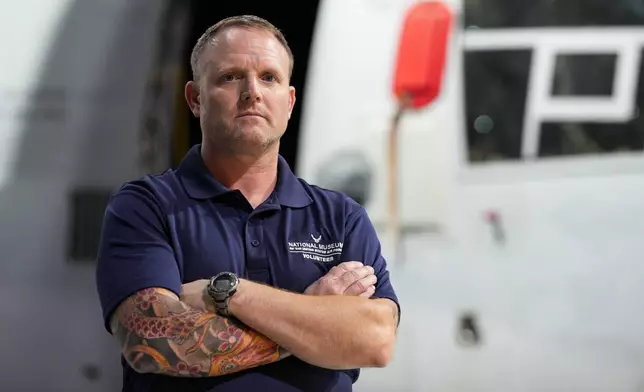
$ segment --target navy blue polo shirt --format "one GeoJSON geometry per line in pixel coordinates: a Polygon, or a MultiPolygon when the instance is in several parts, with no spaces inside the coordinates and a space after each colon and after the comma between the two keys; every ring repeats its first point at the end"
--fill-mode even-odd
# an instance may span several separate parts
{"type": "MultiPolygon", "coordinates": [[[[398,303],[376,233],[364,209],[345,195],[308,184],[294,175],[283,158],[279,158],[277,183],[274,192],[264,203],[254,209],[239,191],[226,188],[212,177],[203,162],[198,144],[190,150],[178,168],[129,182],[111,197],[106,210],[97,262],[97,286],[105,323],[109,332],[109,316],[122,301],[139,290],[150,287],[163,287],[180,295],[182,283],[210,277],[222,271],[231,271],[245,278],[300,293],[334,266],[344,261],[359,261],[374,267],[378,280],[374,297],[389,298],[398,303]]],[[[121,358],[123,368],[123,391],[237,391],[350,391],[360,370],[337,371],[316,367],[291,356],[281,361],[225,376],[205,378],[181,378],[152,374],[138,374],[121,358]]]]}

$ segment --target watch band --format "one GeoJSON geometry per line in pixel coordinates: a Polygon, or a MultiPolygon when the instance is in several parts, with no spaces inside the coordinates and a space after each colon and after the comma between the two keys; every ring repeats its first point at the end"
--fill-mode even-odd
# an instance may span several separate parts
{"type": "Polygon", "coordinates": [[[228,309],[229,298],[230,297],[226,298],[222,301],[214,301],[215,305],[215,309],[218,314],[225,317],[230,317],[231,315],[228,309]]]}
{"type": "Polygon", "coordinates": [[[231,315],[228,308],[230,298],[236,291],[238,280],[237,276],[230,272],[222,272],[212,277],[207,287],[207,292],[214,302],[216,314],[226,317],[230,317],[231,315]],[[227,279],[225,278],[232,279],[231,287],[227,289],[217,288],[217,281],[221,279],[227,279]]]}

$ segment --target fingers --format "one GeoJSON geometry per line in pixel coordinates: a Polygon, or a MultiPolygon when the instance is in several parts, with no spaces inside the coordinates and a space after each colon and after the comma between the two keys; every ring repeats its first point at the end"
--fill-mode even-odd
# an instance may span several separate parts
{"type": "Polygon", "coordinates": [[[341,278],[346,272],[352,271],[358,268],[363,267],[363,263],[356,261],[347,261],[349,262],[344,262],[337,265],[332,268],[327,274],[330,278],[335,279],[341,278]]]}
{"type": "Polygon", "coordinates": [[[374,285],[367,287],[367,290],[362,293],[358,295],[359,297],[370,298],[375,292],[375,287],[374,285]]]}
{"type": "Polygon", "coordinates": [[[377,283],[377,277],[372,273],[368,273],[367,275],[361,278],[356,280],[346,288],[343,295],[360,295],[364,293],[377,283]]]}
{"type": "Polygon", "coordinates": [[[322,277],[305,289],[304,294],[311,295],[341,295],[351,282],[347,284],[342,283],[341,278],[345,273],[352,271],[363,266],[362,262],[354,261],[348,261],[339,264],[333,267],[322,277]]]}
{"type": "MultiPolygon", "coordinates": [[[[370,266],[365,266],[358,268],[345,272],[340,278],[340,282],[343,287],[344,285],[344,291],[350,286],[364,278],[370,275],[374,275],[374,269],[370,266]]],[[[362,291],[364,291],[369,285],[365,285],[362,291]]]]}
{"type": "Polygon", "coordinates": [[[369,297],[375,292],[375,285],[377,281],[373,267],[369,266],[364,266],[361,262],[353,261],[345,262],[333,267],[329,272],[314,283],[305,289],[304,294],[311,295],[345,295],[369,297]]]}

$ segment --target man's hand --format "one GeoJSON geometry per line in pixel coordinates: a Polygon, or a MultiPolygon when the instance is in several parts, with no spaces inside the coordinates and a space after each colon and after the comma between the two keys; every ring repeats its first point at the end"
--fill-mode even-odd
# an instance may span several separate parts
{"type": "Polygon", "coordinates": [[[344,262],[335,266],[325,275],[309,286],[303,293],[307,295],[342,295],[357,296],[369,298],[374,294],[377,280],[374,270],[371,266],[364,266],[361,262],[353,261],[344,262]]]}
{"type": "Polygon", "coordinates": [[[187,283],[182,285],[182,291],[180,297],[181,301],[194,309],[216,313],[215,309],[214,302],[208,294],[206,289],[210,281],[209,279],[202,279],[187,283]]]}

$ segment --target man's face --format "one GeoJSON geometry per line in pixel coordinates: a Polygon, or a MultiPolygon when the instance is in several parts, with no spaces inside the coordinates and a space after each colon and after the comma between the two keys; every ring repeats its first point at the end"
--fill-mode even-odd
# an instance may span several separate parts
{"type": "Polygon", "coordinates": [[[199,116],[204,138],[219,145],[224,144],[235,153],[250,154],[260,153],[277,143],[285,131],[295,102],[295,89],[289,85],[289,75],[290,61],[287,51],[271,33],[263,30],[232,27],[218,34],[213,44],[205,49],[200,60],[201,75],[194,88],[187,87],[186,93],[189,104],[194,114],[199,116]]]}

